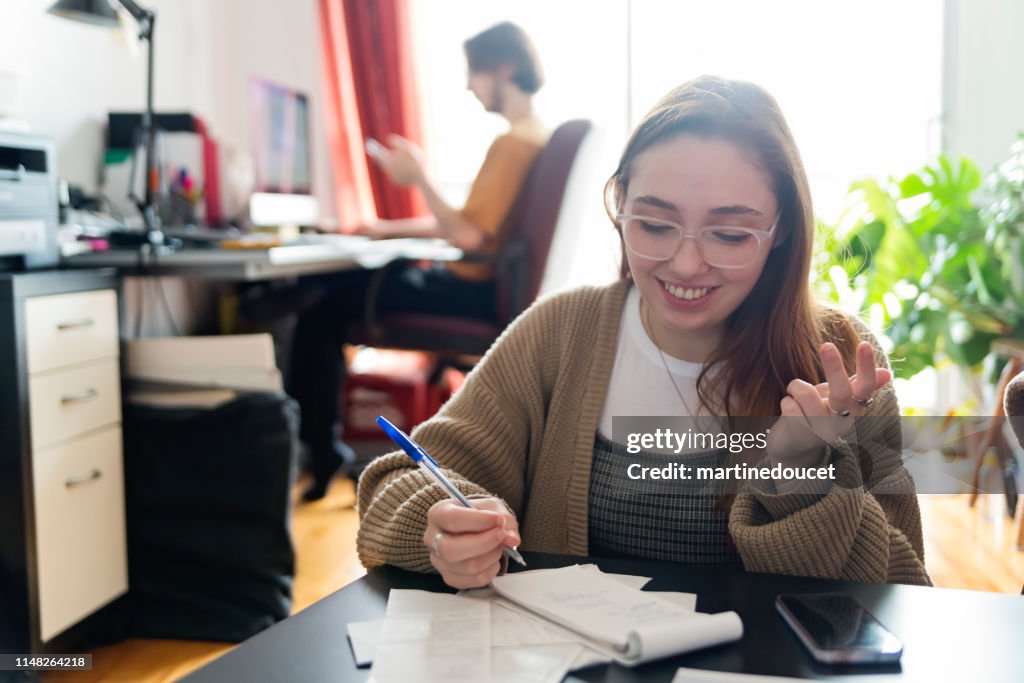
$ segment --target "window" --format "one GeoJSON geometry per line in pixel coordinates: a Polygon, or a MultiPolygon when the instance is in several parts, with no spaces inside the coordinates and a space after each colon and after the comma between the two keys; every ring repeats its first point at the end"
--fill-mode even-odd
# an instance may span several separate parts
{"type": "Polygon", "coordinates": [[[864,0],[855,4],[811,0],[734,0],[718,3],[665,0],[530,0],[482,2],[470,0],[413,0],[413,13],[429,158],[442,195],[455,204],[460,204],[491,140],[505,127],[498,117],[485,114],[466,88],[463,40],[503,19],[514,21],[532,35],[548,78],[536,101],[539,115],[552,125],[576,116],[593,120],[601,136],[600,150],[588,159],[592,191],[578,197],[588,205],[582,214],[591,233],[580,244],[579,258],[609,261],[600,251],[615,243],[590,239],[593,234],[612,237],[601,203],[601,186],[613,170],[629,131],[662,94],[693,76],[708,73],[758,82],[776,96],[793,130],[808,173],[817,214],[829,222],[839,216],[849,184],[858,178],[906,173],[939,153],[943,30],[942,0],[864,0]]]}
{"type": "Polygon", "coordinates": [[[776,97],[794,135],[807,171],[818,216],[830,221],[837,218],[850,182],[863,177],[907,173],[939,153],[943,18],[941,0],[863,0],[857,3],[810,0],[732,0],[721,3],[632,1],[632,45],[633,123],[666,91],[691,77],[706,73],[752,81],[763,86],[776,97]]]}
{"type": "Polygon", "coordinates": [[[462,44],[466,39],[501,21],[511,21],[521,26],[534,41],[547,81],[534,99],[539,118],[551,125],[580,116],[614,132],[618,143],[627,127],[627,71],[625,26],[627,3],[621,0],[597,4],[583,0],[529,0],[481,2],[477,0],[413,0],[413,10],[416,51],[430,160],[444,196],[457,203],[464,197],[492,139],[507,127],[499,116],[486,113],[466,87],[466,67],[462,44]]]}

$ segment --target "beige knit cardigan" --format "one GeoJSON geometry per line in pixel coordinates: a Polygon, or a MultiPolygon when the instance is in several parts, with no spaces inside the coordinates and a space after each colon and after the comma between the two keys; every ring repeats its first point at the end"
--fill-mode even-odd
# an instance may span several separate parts
{"type": "MultiPolygon", "coordinates": [[[[496,496],[504,499],[519,519],[523,550],[584,556],[588,554],[588,493],[594,442],[614,360],[622,310],[630,283],[622,281],[609,286],[578,289],[539,301],[507,329],[441,412],[415,430],[413,437],[441,464],[454,483],[469,497],[496,496]]],[[[828,491],[777,494],[770,482],[736,496],[729,516],[729,531],[746,570],[873,582],[930,583],[924,567],[920,515],[913,484],[900,459],[900,429],[897,405],[891,384],[877,392],[868,412],[840,441],[828,448],[827,462],[835,463],[838,478],[828,491]]],[[[361,476],[358,489],[360,527],[357,538],[358,557],[367,568],[390,564],[416,571],[433,571],[423,539],[428,508],[447,496],[400,451],[376,458],[361,476]]]]}

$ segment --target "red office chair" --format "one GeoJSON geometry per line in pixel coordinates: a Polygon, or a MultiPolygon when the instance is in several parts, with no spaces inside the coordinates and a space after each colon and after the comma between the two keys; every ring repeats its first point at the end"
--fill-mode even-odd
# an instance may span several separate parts
{"type": "MultiPolygon", "coordinates": [[[[538,295],[569,176],[579,149],[592,124],[584,120],[571,120],[559,126],[537,157],[506,224],[508,239],[498,254],[493,257],[496,261],[497,297],[497,316],[493,321],[444,315],[405,313],[380,315],[377,311],[375,286],[370,289],[365,322],[353,327],[348,338],[354,343],[380,347],[433,352],[439,355],[438,372],[449,366],[466,369],[482,356],[510,322],[531,304],[538,295]]],[[[379,272],[376,283],[384,280],[386,269],[379,272]]]]}

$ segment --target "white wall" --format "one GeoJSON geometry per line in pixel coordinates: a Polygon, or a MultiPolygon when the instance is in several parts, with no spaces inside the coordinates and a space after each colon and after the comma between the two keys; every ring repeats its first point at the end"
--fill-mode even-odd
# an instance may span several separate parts
{"type": "Polygon", "coordinates": [[[1024,129],[1024,79],[1021,74],[1024,57],[1021,48],[1021,33],[1024,28],[1024,3],[1019,0],[946,0],[947,22],[946,86],[944,99],[945,119],[945,149],[954,156],[965,155],[975,161],[984,173],[1009,157],[1009,147],[1017,138],[1017,132],[1024,129]]]}
{"type": "MultiPolygon", "coordinates": [[[[55,137],[58,149],[58,172],[73,182],[95,190],[99,179],[106,115],[109,110],[141,109],[145,103],[145,46],[139,45],[135,50],[119,32],[67,20],[46,13],[52,0],[2,0],[3,10],[0,25],[0,69],[12,69],[22,73],[22,113],[17,117],[28,122],[34,131],[55,137]]],[[[153,0],[148,4],[158,13],[155,39],[155,106],[159,109],[189,110],[212,118],[211,93],[208,76],[212,41],[204,0],[153,0]]]]}
{"type": "MultiPolygon", "coordinates": [[[[142,4],[158,13],[155,31],[155,107],[159,110],[190,111],[206,119],[214,136],[224,144],[246,151],[249,147],[245,86],[250,75],[258,75],[309,93],[315,190],[327,218],[335,215],[333,182],[323,130],[318,30],[316,0],[147,0],[142,4]]],[[[27,121],[35,132],[53,136],[58,144],[58,174],[93,191],[97,187],[102,160],[104,127],[108,110],[141,109],[145,103],[146,45],[134,46],[117,32],[59,18],[45,12],[54,0],[0,0],[0,70],[22,73],[22,106],[17,118],[27,121]]]]}
{"type": "Polygon", "coordinates": [[[217,136],[241,149],[249,147],[249,125],[246,95],[248,78],[258,76],[278,82],[308,94],[310,98],[311,151],[313,167],[313,189],[320,202],[321,214],[327,223],[337,220],[333,174],[326,143],[322,93],[322,67],[320,57],[320,32],[316,0],[205,0],[211,6],[210,21],[216,32],[211,38],[213,49],[211,70],[214,75],[214,103],[219,119],[217,136]]]}

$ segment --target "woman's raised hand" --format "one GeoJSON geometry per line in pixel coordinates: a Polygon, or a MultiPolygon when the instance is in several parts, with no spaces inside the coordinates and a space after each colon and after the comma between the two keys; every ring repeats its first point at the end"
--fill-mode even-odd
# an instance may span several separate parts
{"type": "Polygon", "coordinates": [[[888,368],[876,367],[873,347],[867,342],[861,342],[856,349],[856,374],[847,376],[839,351],[833,343],[825,343],[820,347],[819,354],[827,381],[816,385],[800,380],[793,380],[787,387],[788,394],[780,401],[781,418],[774,426],[768,440],[768,454],[776,462],[807,462],[814,453],[820,453],[825,445],[832,442],[849,428],[852,418],[865,414],[876,390],[891,381],[893,375],[888,368]]]}

